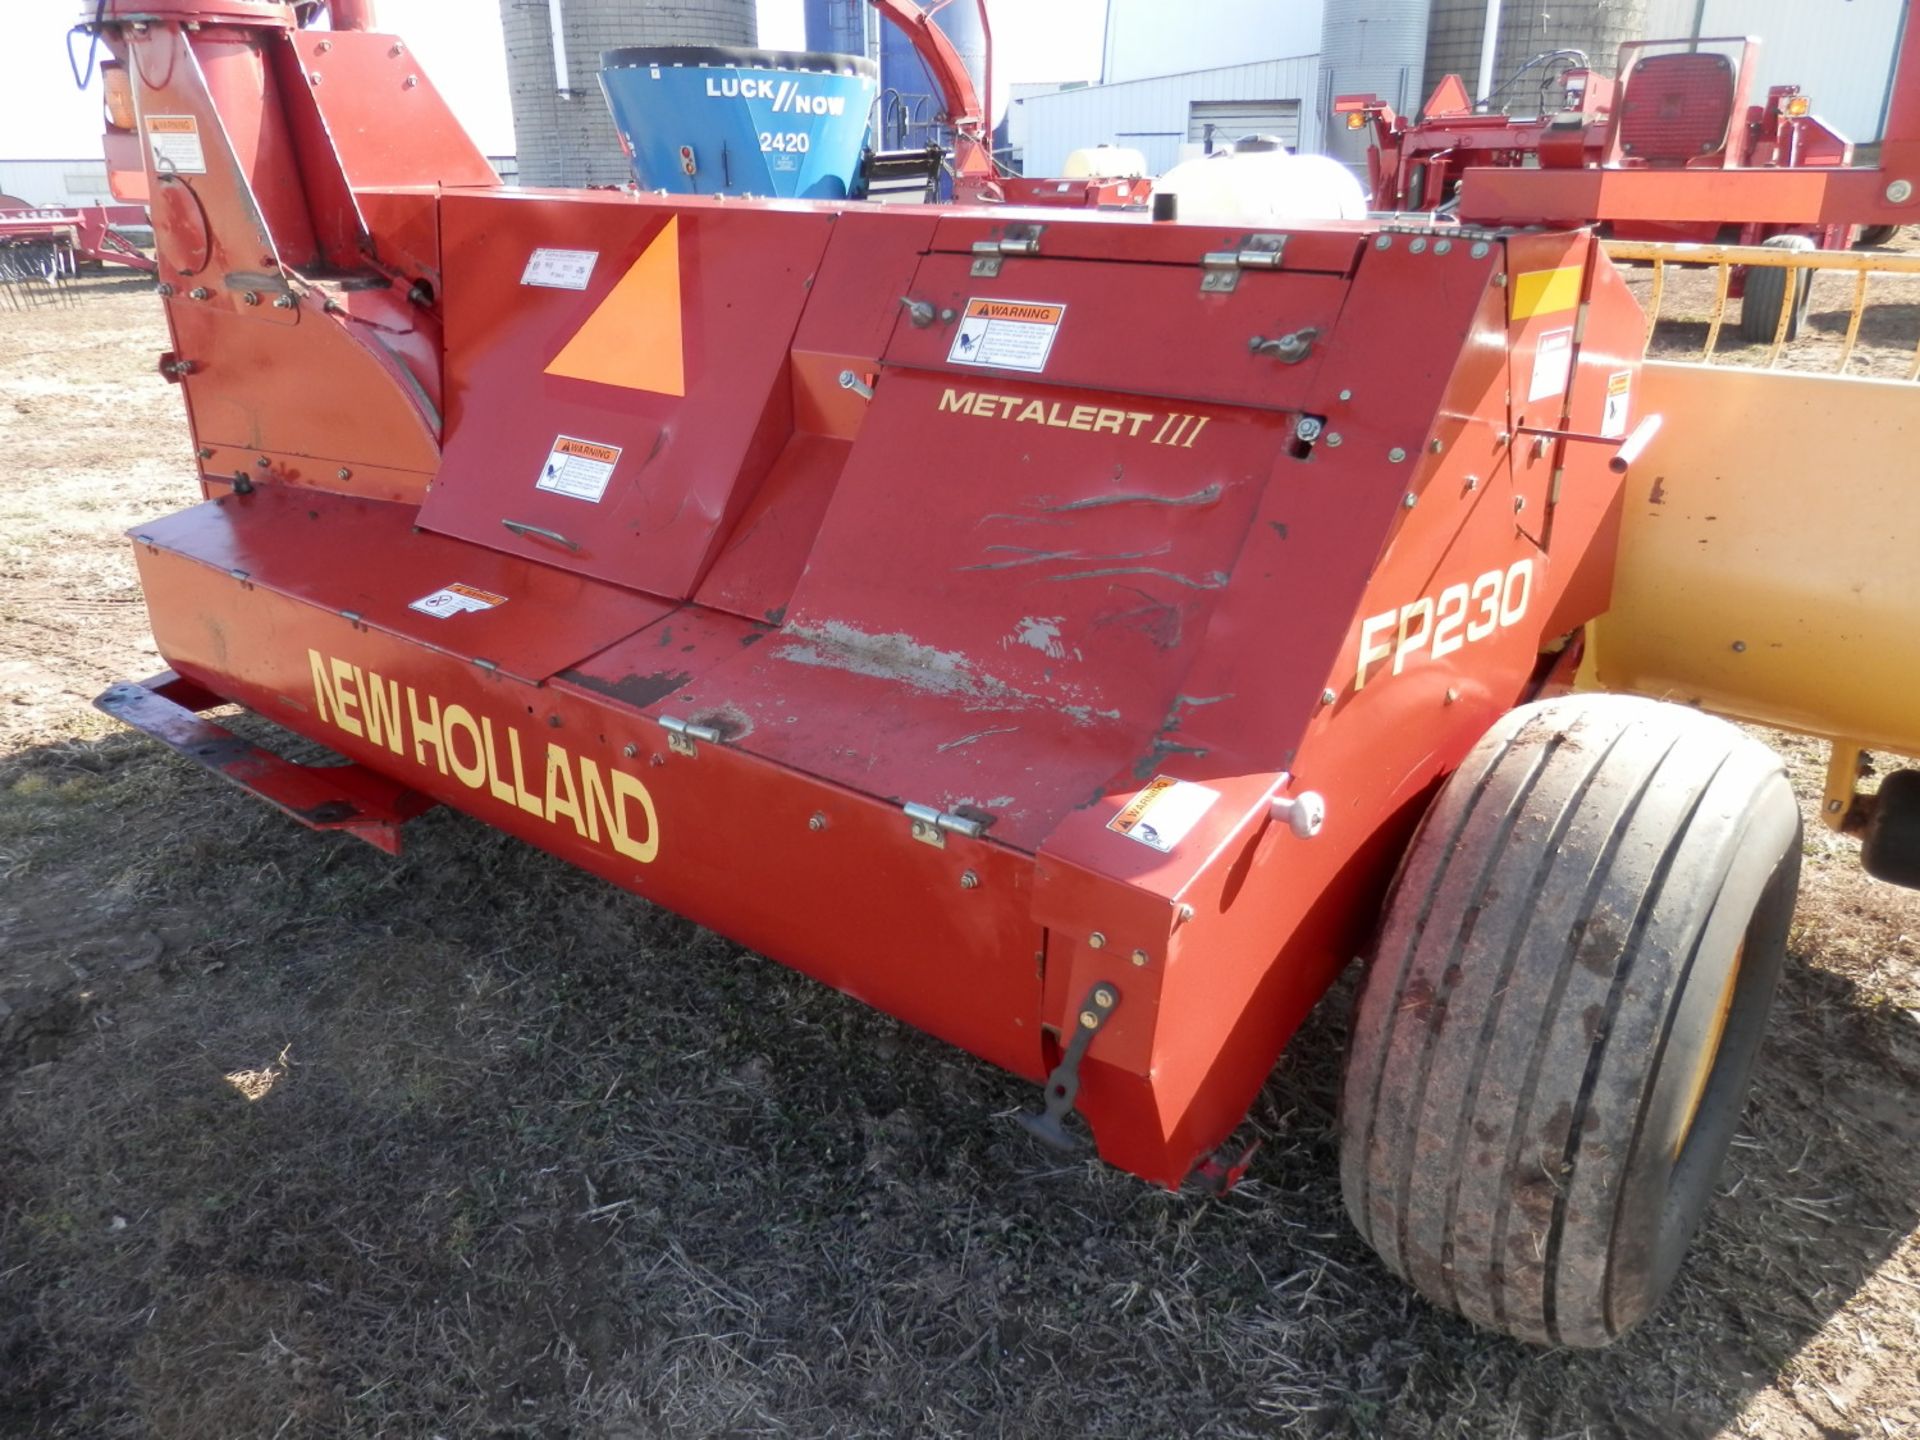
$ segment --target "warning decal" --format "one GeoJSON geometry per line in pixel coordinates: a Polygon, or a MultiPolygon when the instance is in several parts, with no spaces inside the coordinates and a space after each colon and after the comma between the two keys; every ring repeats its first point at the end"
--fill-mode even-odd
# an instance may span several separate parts
{"type": "Polygon", "coordinates": [[[602,500],[622,452],[619,447],[600,444],[562,435],[556,438],[536,485],[537,489],[595,503],[602,500]]]}
{"type": "Polygon", "coordinates": [[[1574,329],[1568,327],[1547,332],[1539,336],[1527,398],[1531,402],[1557,397],[1564,393],[1572,373],[1574,329]]]}
{"type": "Polygon", "coordinates": [[[447,618],[460,613],[489,610],[507,602],[507,597],[456,582],[410,603],[410,609],[438,618],[447,618]]]}
{"type": "Polygon", "coordinates": [[[1190,833],[1199,821],[1219,798],[1219,793],[1194,783],[1163,775],[1157,777],[1135,795],[1108,824],[1107,828],[1166,854],[1190,833]]]}
{"type": "Polygon", "coordinates": [[[144,120],[154,167],[158,173],[203,174],[208,172],[196,118],[190,115],[150,115],[144,120]]]}
{"type": "Polygon", "coordinates": [[[1035,373],[1043,372],[1066,308],[1064,304],[984,299],[970,299],[949,352],[950,363],[997,367],[1035,373]]]}
{"type": "Polygon", "coordinates": [[[541,247],[533,250],[520,281],[523,286],[534,286],[581,291],[586,289],[598,257],[598,251],[541,247]]]}
{"type": "Polygon", "coordinates": [[[1632,371],[1618,371],[1609,375],[1600,433],[1605,438],[1622,438],[1628,433],[1632,378],[1632,371]]]}

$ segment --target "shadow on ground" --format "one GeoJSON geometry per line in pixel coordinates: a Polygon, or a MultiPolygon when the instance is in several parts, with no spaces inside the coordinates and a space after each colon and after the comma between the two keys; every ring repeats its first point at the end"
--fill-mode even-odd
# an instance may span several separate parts
{"type": "Polygon", "coordinates": [[[1221,1201],[1166,1195],[1102,1167],[1039,1154],[1009,1118],[1029,1088],[462,817],[439,811],[417,823],[398,862],[343,837],[315,837],[140,740],[117,735],[42,747],[0,761],[0,1434],[49,1437],[826,1435],[1695,1436],[1758,1416],[1767,1435],[1848,1434],[1864,1391],[1893,1382],[1807,1358],[1841,1328],[1899,1335],[1868,1283],[1917,1224],[1920,1024],[1830,971],[1795,963],[1722,1197],[1669,1304],[1643,1329],[1604,1354],[1535,1353],[1433,1312],[1382,1272],[1340,1213],[1332,1121],[1344,1006],[1323,1007],[1284,1061],[1252,1120],[1265,1143],[1247,1186],[1221,1201]]]}

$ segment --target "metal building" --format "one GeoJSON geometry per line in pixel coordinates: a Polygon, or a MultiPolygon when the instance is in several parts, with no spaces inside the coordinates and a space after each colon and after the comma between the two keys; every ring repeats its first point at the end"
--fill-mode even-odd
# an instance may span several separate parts
{"type": "Polygon", "coordinates": [[[500,0],[516,139],[519,183],[536,187],[622,184],[631,177],[598,82],[600,52],[625,46],[670,44],[752,46],[758,33],[755,0],[500,0]]]}
{"type": "Polygon", "coordinates": [[[1290,147],[1309,152],[1323,148],[1324,120],[1313,101],[1319,76],[1319,56],[1310,55],[1035,95],[1018,102],[1024,111],[1024,173],[1031,175],[1058,175],[1072,150],[1101,142],[1141,150],[1152,173],[1162,173],[1186,154],[1251,133],[1278,134],[1290,147]]]}
{"type": "Polygon", "coordinates": [[[91,158],[0,160],[0,193],[26,201],[29,205],[51,207],[80,204],[113,203],[104,160],[97,155],[91,158]]]}
{"type": "MultiPolygon", "coordinates": [[[[1017,103],[1027,175],[1055,173],[1071,150],[1102,142],[1143,150],[1156,173],[1205,146],[1208,129],[1279,132],[1302,150],[1328,150],[1351,163],[1359,157],[1341,150],[1346,134],[1328,122],[1335,93],[1372,93],[1415,112],[1443,75],[1458,72],[1473,89],[1480,71],[1489,0],[1181,0],[1110,0],[1101,84],[1054,93],[1028,94],[1017,103]]],[[[1603,72],[1614,73],[1620,44],[1630,39],[1752,34],[1764,39],[1755,97],[1773,83],[1796,83],[1810,96],[1820,116],[1860,144],[1881,135],[1904,0],[1502,0],[1493,70],[1496,85],[1535,55],[1556,48],[1582,49],[1603,72]]]]}

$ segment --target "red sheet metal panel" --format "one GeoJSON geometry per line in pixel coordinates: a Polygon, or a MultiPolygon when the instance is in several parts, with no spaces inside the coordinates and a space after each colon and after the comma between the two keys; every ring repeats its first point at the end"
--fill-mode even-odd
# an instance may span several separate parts
{"type": "MultiPolygon", "coordinates": [[[[771,765],[730,746],[702,744],[691,757],[671,749],[664,731],[612,696],[566,681],[535,690],[406,635],[360,624],[284,590],[246,589],[200,557],[143,545],[138,551],[143,585],[166,616],[158,638],[182,674],[366,765],[714,929],[1031,1080],[1045,1073],[1036,1006],[1041,935],[1028,917],[1031,862],[1001,847],[955,835],[940,849],[915,841],[899,809],[771,765]],[[370,734],[364,697],[390,693],[398,721],[370,734]],[[215,642],[186,617],[229,618],[215,642]],[[360,701],[341,724],[343,694],[360,701]]],[[[351,526],[369,557],[398,565],[383,518],[361,513],[351,526]]],[[[584,618],[608,602],[608,587],[589,586],[571,612],[584,618]]],[[[722,632],[746,623],[716,616],[706,643],[731,644],[722,632]]],[[[549,629],[563,628],[556,613],[525,608],[549,629]]],[[[472,547],[423,536],[433,546],[476,554],[472,547]]],[[[501,565],[531,572],[526,562],[496,556],[501,565]]],[[[658,635],[631,643],[658,648],[658,635]]]]}
{"type": "MultiPolygon", "coordinates": [[[[222,577],[212,604],[198,611],[163,595],[154,609],[155,637],[175,668],[225,676],[233,663],[227,649],[236,627],[222,612],[249,609],[270,591],[332,614],[358,630],[377,632],[533,684],[670,612],[673,606],[587,577],[415,530],[411,507],[263,484],[250,494],[225,496],[153,522],[134,533],[141,554],[174,553],[222,577]],[[449,587],[461,587],[451,599],[422,604],[449,587]]],[[[305,665],[303,654],[277,662],[305,665]]]]}
{"type": "Polygon", "coordinates": [[[1204,291],[1198,256],[1186,267],[1009,256],[993,278],[973,276],[969,258],[941,253],[928,256],[916,275],[911,295],[955,316],[923,329],[898,321],[886,358],[890,364],[940,369],[997,393],[994,376],[1042,379],[1047,383],[1285,410],[1302,408],[1349,287],[1344,279],[1330,274],[1257,271],[1242,273],[1231,292],[1204,291]],[[1043,359],[1021,366],[974,363],[966,351],[974,314],[990,303],[1059,316],[1028,328],[1052,331],[1043,359]],[[1254,342],[1308,332],[1315,343],[1294,363],[1256,351],[1254,342]]]}
{"type": "Polygon", "coordinates": [[[690,596],[786,441],[791,428],[787,350],[832,225],[825,213],[577,197],[495,194],[446,197],[442,209],[449,391],[445,461],[421,512],[421,525],[510,552],[564,563],[581,572],[674,598],[690,596]],[[539,250],[592,256],[582,289],[528,275],[539,250]],[[570,480],[565,455],[577,455],[583,483],[570,480]]]}
{"type": "Polygon", "coordinates": [[[349,185],[355,189],[401,185],[433,184],[444,187],[492,187],[500,183],[492,167],[457,120],[408,45],[397,36],[355,30],[297,32],[289,40],[349,185]]]}

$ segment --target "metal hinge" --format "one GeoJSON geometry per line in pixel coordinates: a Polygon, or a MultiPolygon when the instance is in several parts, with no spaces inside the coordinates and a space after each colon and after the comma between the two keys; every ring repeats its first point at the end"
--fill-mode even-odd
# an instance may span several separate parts
{"type": "Polygon", "coordinates": [[[947,831],[975,839],[985,831],[985,822],[955,813],[942,811],[933,806],[910,802],[901,807],[911,821],[910,832],[914,839],[939,848],[945,848],[947,831]]]}
{"type": "Polygon", "coordinates": [[[1003,258],[1009,256],[1035,256],[1039,254],[1039,243],[1044,225],[1010,226],[1005,236],[997,240],[976,241],[971,248],[974,257],[970,272],[973,277],[991,278],[1000,275],[1003,258]]]}
{"type": "Polygon", "coordinates": [[[712,726],[690,722],[673,717],[662,716],[658,720],[661,728],[668,732],[668,747],[672,752],[687,756],[697,755],[697,742],[720,743],[723,739],[721,732],[712,726]]]}
{"type": "Polygon", "coordinates": [[[1203,293],[1226,293],[1236,289],[1240,272],[1247,269],[1279,269],[1282,265],[1288,236],[1282,234],[1258,234],[1249,236],[1239,249],[1232,251],[1209,252],[1203,256],[1203,272],[1201,288],[1203,293]]]}

